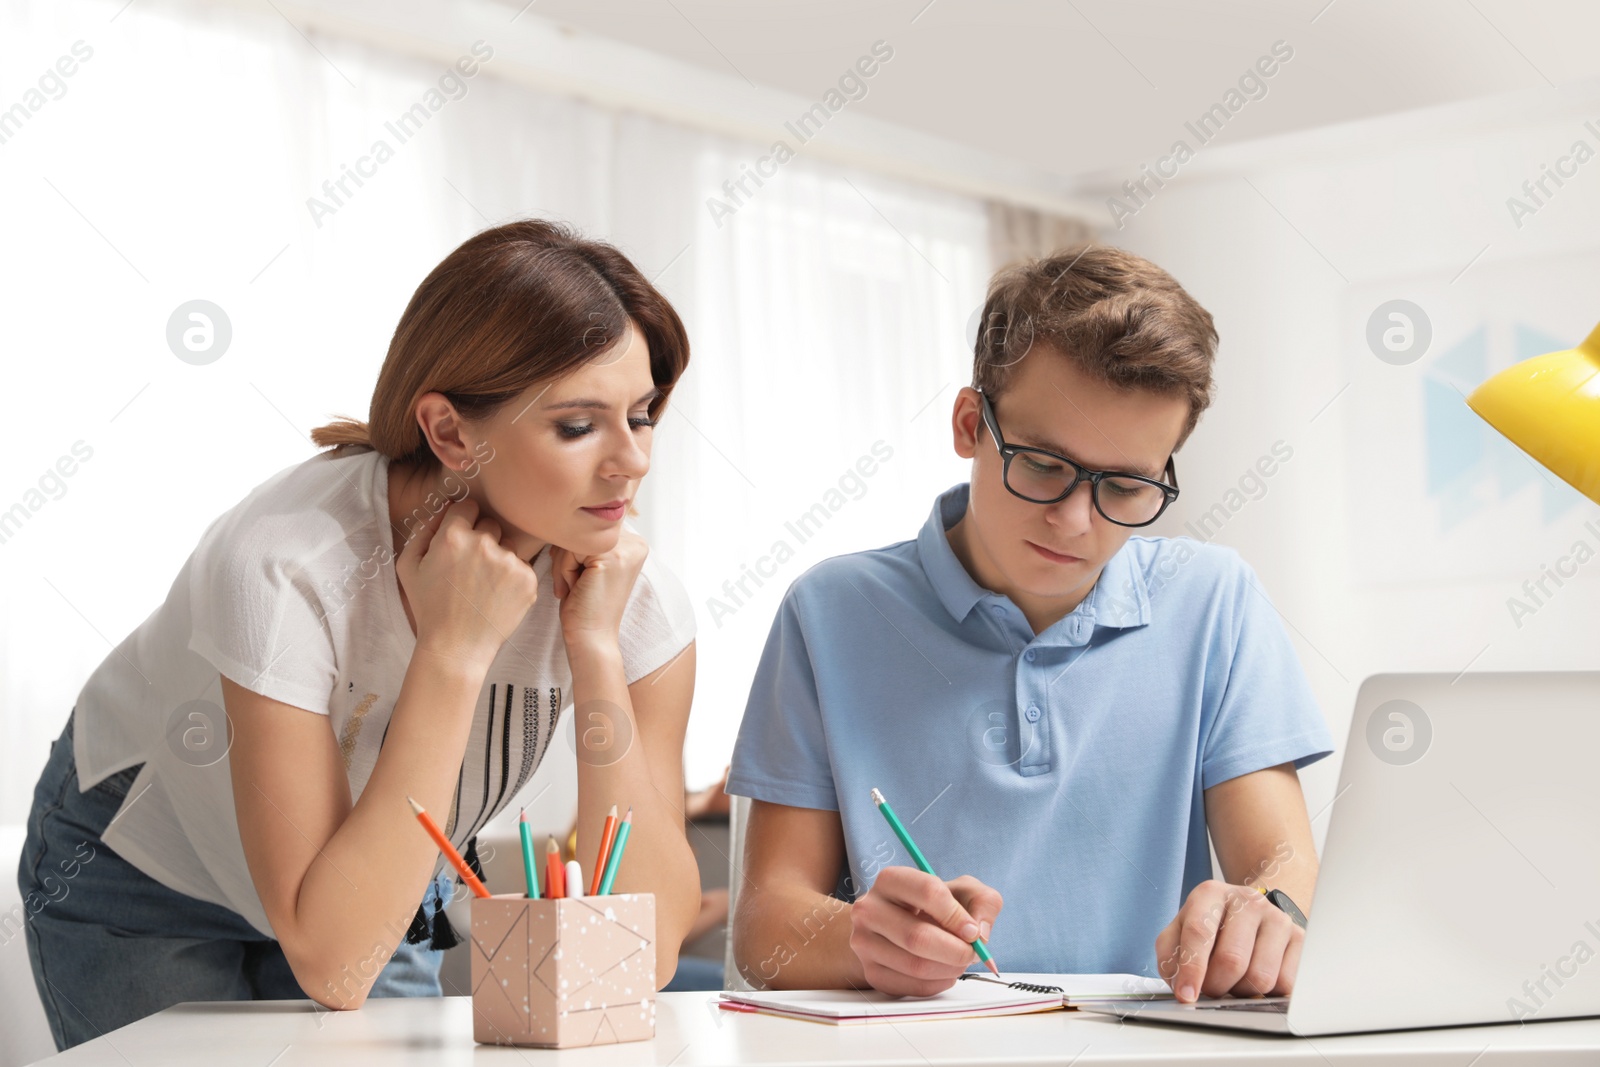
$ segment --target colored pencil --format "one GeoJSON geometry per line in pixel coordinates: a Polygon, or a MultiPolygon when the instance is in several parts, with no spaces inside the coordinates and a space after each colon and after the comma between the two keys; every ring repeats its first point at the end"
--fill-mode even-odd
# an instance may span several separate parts
{"type": "Polygon", "coordinates": [[[546,878],[545,891],[548,898],[557,899],[565,896],[564,880],[564,871],[559,847],[552,836],[547,838],[546,861],[546,878]]]}
{"type": "Polygon", "coordinates": [[[459,874],[475,896],[484,898],[492,896],[427,812],[409,795],[407,799],[417,818],[442,853],[459,874]]]}
{"type": "Polygon", "coordinates": [[[632,809],[631,805],[617,829],[615,841],[609,854],[604,875],[599,888],[599,895],[606,895],[610,894],[631,830],[632,809]]]}
{"type": "Polygon", "coordinates": [[[617,806],[613,804],[605,821],[601,840],[593,871],[592,881],[588,890],[588,895],[593,896],[598,894],[601,880],[607,863],[618,825],[617,806]]]}
{"type": "Polygon", "coordinates": [[[526,885],[527,887],[526,896],[531,899],[538,899],[541,895],[537,876],[531,828],[528,822],[525,809],[523,809],[519,818],[519,831],[526,885]]]}
{"type": "MultiPolygon", "coordinates": [[[[911,837],[880,791],[874,787],[871,793],[874,802],[919,869],[926,873],[937,876],[933,869],[911,837]]],[[[978,957],[997,978],[1001,977],[997,967],[982,938],[970,942],[978,957]]]]}

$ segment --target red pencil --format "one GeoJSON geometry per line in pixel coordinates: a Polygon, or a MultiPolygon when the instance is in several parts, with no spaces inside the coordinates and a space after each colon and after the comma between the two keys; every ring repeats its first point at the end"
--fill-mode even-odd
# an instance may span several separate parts
{"type": "Polygon", "coordinates": [[[565,869],[559,847],[552,835],[547,841],[546,868],[546,898],[555,899],[565,897],[565,869]]]}
{"type": "Polygon", "coordinates": [[[593,896],[599,895],[599,888],[603,873],[616,833],[618,822],[617,806],[613,804],[604,824],[603,833],[588,895],[593,896]]]}
{"type": "Polygon", "coordinates": [[[492,895],[474,873],[438,826],[421,806],[408,795],[407,800],[419,821],[436,844],[440,851],[461,876],[476,897],[488,897],[492,895]]]}

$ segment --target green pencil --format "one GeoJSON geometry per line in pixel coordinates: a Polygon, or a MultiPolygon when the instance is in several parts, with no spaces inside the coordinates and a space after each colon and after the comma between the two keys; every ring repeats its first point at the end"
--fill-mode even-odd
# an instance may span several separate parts
{"type": "Polygon", "coordinates": [[[630,805],[624,818],[617,828],[616,835],[606,862],[599,888],[599,895],[610,895],[612,888],[631,829],[632,809],[630,805]]]}
{"type": "MultiPolygon", "coordinates": [[[[880,791],[875,788],[871,790],[872,799],[920,870],[931,875],[937,875],[891,807],[880,791]]],[[[970,942],[978,957],[997,978],[1002,978],[982,938],[970,942]]]]}
{"type": "Polygon", "coordinates": [[[528,899],[539,899],[540,893],[535,864],[531,830],[524,808],[519,816],[519,828],[528,899]]]}

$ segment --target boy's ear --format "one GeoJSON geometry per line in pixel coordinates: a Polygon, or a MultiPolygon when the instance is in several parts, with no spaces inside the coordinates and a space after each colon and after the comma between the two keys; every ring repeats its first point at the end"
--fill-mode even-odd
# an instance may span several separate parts
{"type": "Polygon", "coordinates": [[[979,394],[972,387],[962,387],[957,394],[952,415],[953,445],[956,454],[964,459],[974,459],[977,449],[977,436],[981,422],[979,394]]]}

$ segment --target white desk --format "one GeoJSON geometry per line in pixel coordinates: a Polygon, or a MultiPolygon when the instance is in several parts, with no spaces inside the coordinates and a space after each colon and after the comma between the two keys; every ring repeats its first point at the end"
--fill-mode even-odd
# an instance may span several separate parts
{"type": "Polygon", "coordinates": [[[304,1002],[190,1003],[174,1007],[40,1063],[118,1067],[280,1067],[415,1064],[424,1067],[540,1064],[597,1067],[644,1064],[679,1067],[706,1064],[892,1064],[907,1067],[1005,1063],[1102,1064],[1170,1064],[1203,1061],[1219,1064],[1339,1064],[1474,1067],[1514,1064],[1600,1064],[1600,1019],[1303,1039],[1230,1034],[1147,1024],[1123,1024],[1114,1018],[1065,1011],[997,1019],[887,1023],[838,1027],[716,1009],[714,993],[660,993],[655,1040],[558,1051],[477,1046],[472,1040],[470,998],[370,1000],[358,1011],[330,1013],[304,1002]]]}

